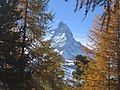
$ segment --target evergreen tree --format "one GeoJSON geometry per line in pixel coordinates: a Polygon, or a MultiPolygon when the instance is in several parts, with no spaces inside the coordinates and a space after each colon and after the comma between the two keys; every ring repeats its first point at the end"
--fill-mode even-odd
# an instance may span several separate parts
{"type": "Polygon", "coordinates": [[[76,80],[77,81],[73,84],[78,87],[82,86],[82,77],[81,79],[82,75],[84,75],[85,70],[89,61],[88,61],[86,56],[78,55],[77,55],[75,59],[75,66],[76,68],[74,72],[73,71],[73,76],[76,80]]]}

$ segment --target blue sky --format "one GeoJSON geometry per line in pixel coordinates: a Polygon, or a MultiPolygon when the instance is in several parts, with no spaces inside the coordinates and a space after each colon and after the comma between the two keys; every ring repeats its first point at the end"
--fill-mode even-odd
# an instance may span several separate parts
{"type": "Polygon", "coordinates": [[[52,24],[52,29],[58,28],[57,27],[58,23],[61,21],[65,22],[67,25],[71,30],[75,39],[85,45],[86,45],[87,42],[88,44],[88,40],[89,30],[91,27],[95,17],[95,15],[99,15],[102,14],[102,9],[98,7],[96,8],[94,12],[92,12],[90,11],[87,16],[85,20],[83,22],[82,20],[84,17],[84,10],[86,9],[82,9],[76,12],[74,12],[75,6],[75,4],[76,0],[69,0],[69,2],[65,2],[65,0],[50,0],[49,7],[50,10],[53,10],[53,13],[55,13],[55,17],[52,24]]]}

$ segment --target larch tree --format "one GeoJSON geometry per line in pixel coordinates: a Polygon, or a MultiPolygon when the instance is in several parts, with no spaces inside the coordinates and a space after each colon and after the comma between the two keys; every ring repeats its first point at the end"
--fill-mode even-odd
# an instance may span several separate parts
{"type": "Polygon", "coordinates": [[[50,42],[42,40],[44,39],[43,35],[45,35],[47,29],[48,29],[50,28],[45,26],[48,24],[48,20],[51,20],[52,18],[51,12],[46,12],[47,8],[48,7],[46,7],[49,0],[45,1],[47,0],[38,1],[40,2],[36,1],[36,2],[33,0],[33,2],[31,2],[28,4],[28,8],[30,11],[30,17],[28,13],[28,20],[27,18],[28,22],[27,20],[29,26],[31,26],[27,29],[32,31],[29,32],[32,32],[30,36],[34,36],[32,37],[33,39],[33,43],[37,43],[37,45],[34,44],[36,48],[34,48],[34,50],[33,54],[37,55],[41,60],[41,63],[43,62],[43,65],[41,64],[40,67],[37,68],[38,72],[37,70],[38,73],[35,74],[42,81],[41,85],[45,84],[45,82],[47,82],[50,88],[47,89],[49,90],[51,87],[53,90],[55,89],[62,88],[62,78],[64,74],[64,73],[61,68],[62,60],[61,62],[62,58],[60,58],[60,55],[59,55],[52,50],[50,44],[50,42]],[[33,7],[32,4],[32,3],[35,3],[33,7]],[[33,24],[32,22],[37,22],[33,24]],[[36,11],[38,8],[38,12],[36,11]],[[33,18],[31,17],[33,14],[33,18]],[[29,5],[30,3],[30,7],[29,5]],[[36,14],[37,13],[39,14],[36,14]],[[33,20],[35,21],[32,21],[33,20]],[[41,69],[38,69],[39,68],[41,69]]]}
{"type": "MultiPolygon", "coordinates": [[[[76,8],[75,6],[75,11],[82,9],[84,6],[85,8],[85,15],[87,15],[87,14],[90,10],[93,11],[94,11],[96,7],[104,7],[102,8],[106,7],[108,9],[106,10],[109,14],[109,10],[114,4],[119,2],[119,0],[76,0],[76,6],[75,4],[76,8]]],[[[66,0],[64,1],[68,1],[70,0],[66,0]]]]}
{"type": "Polygon", "coordinates": [[[54,52],[51,48],[50,44],[48,41],[44,41],[43,38],[45,34],[47,29],[49,29],[48,24],[52,19],[52,17],[51,13],[47,11],[47,8],[48,0],[1,0],[0,3],[1,7],[0,8],[1,9],[0,16],[1,21],[0,22],[0,68],[0,84],[2,88],[13,90],[30,90],[34,88],[36,90],[51,90],[57,88],[61,88],[62,82],[62,78],[64,75],[64,73],[61,68],[62,60],[62,59],[59,54],[54,52]],[[48,87],[48,89],[45,88],[48,87]]]}
{"type": "MultiPolygon", "coordinates": [[[[91,76],[87,76],[88,81],[89,86],[90,85],[92,84],[91,81],[94,81],[94,83],[91,89],[99,90],[99,89],[103,88],[103,90],[119,90],[119,64],[120,66],[119,52],[120,48],[119,43],[119,31],[120,29],[118,27],[120,22],[118,21],[119,19],[119,8],[112,7],[114,8],[110,8],[110,12],[109,23],[107,23],[107,18],[108,16],[105,18],[102,17],[95,20],[95,24],[93,25],[92,30],[91,29],[92,34],[90,38],[94,43],[93,42],[94,46],[93,48],[95,51],[95,57],[96,61],[94,69],[95,71],[95,73],[91,73],[89,72],[93,70],[89,68],[88,74],[85,75],[89,75],[91,76]],[[103,24],[102,22],[102,20],[105,19],[103,24]],[[96,77],[96,80],[94,80],[94,77],[96,77]],[[91,80],[88,79],[89,78],[91,78],[91,80]],[[96,73],[98,74],[95,74],[96,73]]],[[[86,82],[85,84],[87,84],[86,82]]]]}
{"type": "Polygon", "coordinates": [[[20,34],[18,27],[17,29],[17,25],[16,21],[20,19],[20,15],[21,11],[18,11],[17,8],[18,2],[19,4],[18,0],[9,1],[5,0],[1,0],[0,7],[1,5],[0,10],[1,8],[0,16],[1,14],[0,18],[1,22],[0,20],[0,43],[1,41],[0,48],[0,68],[1,66],[0,71],[0,79],[1,83],[0,84],[2,88],[2,89],[6,89],[9,88],[14,90],[13,87],[15,87],[17,85],[19,86],[16,80],[19,78],[18,82],[21,82],[22,74],[24,74],[24,72],[22,70],[22,66],[26,65],[24,63],[23,61],[22,64],[20,64],[21,60],[20,55],[21,49],[20,49],[22,44],[21,39],[21,32],[20,34]]]}
{"type": "Polygon", "coordinates": [[[22,47],[24,55],[27,52],[29,55],[29,62],[32,62],[27,66],[34,71],[34,77],[31,79],[35,80],[32,82],[36,83],[37,87],[38,90],[40,89],[40,87],[47,90],[47,89],[50,90],[50,89],[54,90],[60,88],[62,88],[62,79],[64,75],[64,73],[62,69],[61,68],[62,63],[62,59],[59,54],[55,53],[52,49],[49,41],[44,41],[44,36],[47,30],[49,29],[48,24],[52,19],[53,17],[51,13],[47,11],[47,7],[49,0],[21,0],[21,2],[19,6],[17,6],[23,10],[22,14],[24,21],[25,26],[23,28],[23,43],[27,46],[22,47]],[[29,44],[27,45],[26,45],[26,41],[29,44]]]}

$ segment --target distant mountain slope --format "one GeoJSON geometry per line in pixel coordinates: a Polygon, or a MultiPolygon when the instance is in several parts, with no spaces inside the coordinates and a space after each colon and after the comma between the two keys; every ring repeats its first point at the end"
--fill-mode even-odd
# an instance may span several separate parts
{"type": "Polygon", "coordinates": [[[51,39],[52,43],[51,44],[55,51],[61,52],[59,53],[64,57],[65,61],[67,59],[68,60],[76,58],[74,57],[80,54],[83,55],[84,55],[83,51],[82,50],[83,45],[79,42],[76,41],[73,37],[73,35],[71,31],[67,25],[63,22],[60,22],[57,28],[57,29],[54,30],[54,33],[51,39]]]}

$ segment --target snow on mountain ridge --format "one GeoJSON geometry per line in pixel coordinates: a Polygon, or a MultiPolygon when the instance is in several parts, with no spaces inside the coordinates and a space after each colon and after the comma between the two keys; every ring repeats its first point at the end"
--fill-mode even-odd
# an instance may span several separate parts
{"type": "Polygon", "coordinates": [[[60,53],[64,58],[65,59],[72,59],[76,56],[80,54],[83,55],[85,54],[82,52],[82,47],[83,47],[81,43],[76,41],[73,37],[73,35],[71,31],[67,25],[63,22],[60,22],[57,28],[57,29],[54,30],[54,33],[51,39],[52,40],[52,44],[51,44],[53,48],[59,51],[60,53]]]}

